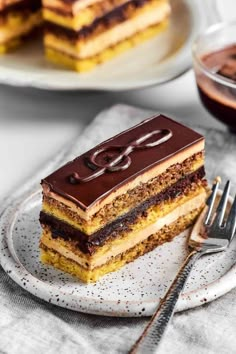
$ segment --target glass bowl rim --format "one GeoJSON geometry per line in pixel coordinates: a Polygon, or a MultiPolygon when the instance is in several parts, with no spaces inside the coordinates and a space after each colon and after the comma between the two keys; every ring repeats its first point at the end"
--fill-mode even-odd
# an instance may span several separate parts
{"type": "MultiPolygon", "coordinates": [[[[235,26],[236,28],[236,20],[232,20],[234,21],[216,23],[206,28],[206,30],[198,35],[194,41],[192,47],[192,52],[193,58],[201,69],[203,73],[211,79],[218,82],[219,83],[229,87],[232,88],[236,89],[236,83],[232,80],[216,73],[213,73],[210,69],[206,67],[197,54],[197,47],[200,41],[204,38],[213,33],[226,28],[235,26]]],[[[235,46],[236,44],[236,39],[235,41],[235,46]]],[[[224,48],[223,46],[222,49],[224,48]]]]}

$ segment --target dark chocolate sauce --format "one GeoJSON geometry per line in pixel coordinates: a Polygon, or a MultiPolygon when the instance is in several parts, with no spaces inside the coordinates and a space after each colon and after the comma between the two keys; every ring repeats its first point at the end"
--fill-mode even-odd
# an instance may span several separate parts
{"type": "Polygon", "coordinates": [[[216,73],[224,79],[230,80],[231,84],[235,86],[235,88],[227,86],[219,82],[213,80],[202,73],[197,76],[198,89],[200,97],[206,109],[218,119],[229,126],[230,130],[236,132],[236,46],[236,44],[208,54],[201,58],[201,59],[205,66],[213,72],[216,73]]]}

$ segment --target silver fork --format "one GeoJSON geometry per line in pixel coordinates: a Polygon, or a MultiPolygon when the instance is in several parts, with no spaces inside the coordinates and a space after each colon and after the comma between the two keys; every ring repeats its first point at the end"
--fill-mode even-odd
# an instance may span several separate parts
{"type": "Polygon", "coordinates": [[[163,334],[174,312],[174,309],[180,294],[183,290],[184,286],[194,264],[202,255],[226,250],[233,238],[236,228],[236,195],[231,206],[228,201],[229,200],[230,180],[226,183],[221,198],[218,193],[220,181],[219,176],[214,182],[211,193],[207,200],[206,205],[199,217],[191,232],[188,242],[190,252],[173,282],[144,331],[132,348],[129,354],[147,354],[156,353],[159,344],[163,334]]]}

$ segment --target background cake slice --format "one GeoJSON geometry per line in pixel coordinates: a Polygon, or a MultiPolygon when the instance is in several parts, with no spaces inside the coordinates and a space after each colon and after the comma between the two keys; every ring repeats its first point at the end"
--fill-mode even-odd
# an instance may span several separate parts
{"type": "Polygon", "coordinates": [[[43,14],[45,22],[45,32],[44,39],[46,55],[48,59],[58,64],[62,64],[80,72],[89,70],[98,64],[108,60],[120,53],[155,35],[166,27],[170,11],[168,0],[116,0],[112,1],[108,0],[76,0],[72,1],[60,0],[43,0],[43,14]]]}
{"type": "Polygon", "coordinates": [[[43,205],[40,219],[43,229],[40,245],[42,254],[42,261],[77,276],[85,282],[95,281],[101,276],[107,273],[118,269],[125,264],[150,251],[164,242],[169,241],[192,224],[204,206],[206,195],[206,184],[204,166],[204,139],[201,135],[166,117],[161,115],[147,120],[136,126],[110,139],[65,165],[42,181],[43,193],[43,205]]]}
{"type": "Polygon", "coordinates": [[[41,0],[0,0],[0,53],[2,54],[7,52],[18,46],[26,36],[27,36],[37,27],[42,23],[41,10],[41,0]]]}

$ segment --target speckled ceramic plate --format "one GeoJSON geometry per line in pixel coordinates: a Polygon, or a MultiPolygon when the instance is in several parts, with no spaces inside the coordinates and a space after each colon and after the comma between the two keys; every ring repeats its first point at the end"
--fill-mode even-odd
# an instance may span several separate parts
{"type": "Polygon", "coordinates": [[[100,66],[90,73],[83,74],[79,75],[71,71],[56,67],[47,63],[44,57],[42,45],[39,41],[32,42],[15,52],[0,57],[0,82],[16,86],[27,86],[51,90],[103,90],[114,91],[134,89],[159,84],[172,79],[182,74],[191,67],[191,46],[193,38],[204,28],[211,23],[217,21],[218,17],[213,0],[209,0],[204,3],[198,0],[171,0],[172,8],[172,14],[169,28],[164,32],[155,38],[140,45],[139,46],[100,66]]]}
{"type": "MultiPolygon", "coordinates": [[[[21,203],[14,201],[1,216],[0,224],[2,231],[0,238],[0,263],[9,276],[22,287],[36,296],[54,304],[77,311],[110,316],[140,316],[151,315],[166,291],[177,272],[186,254],[186,232],[176,237],[171,243],[167,243],[124,267],[120,271],[106,275],[96,284],[85,285],[74,278],[51,267],[42,265],[39,259],[39,250],[40,226],[38,220],[41,204],[41,190],[30,195],[26,194],[21,203]]],[[[193,270],[177,306],[177,312],[211,301],[232,289],[236,284],[236,268],[235,264],[236,254],[236,238],[227,251],[216,255],[206,256],[199,260],[193,270]]]]}

